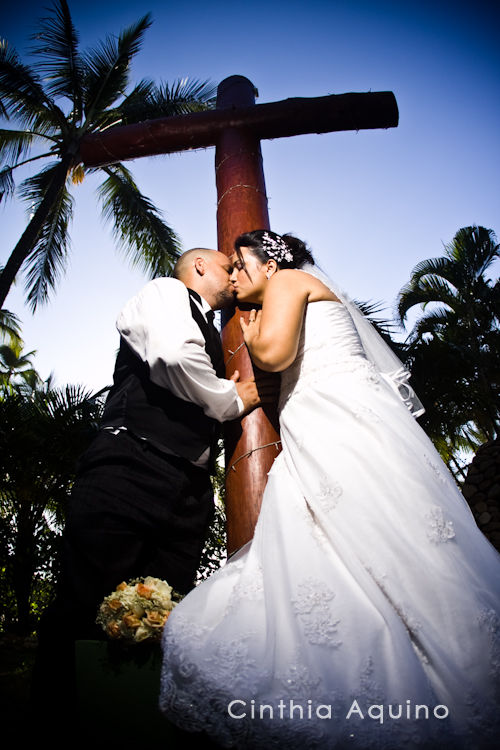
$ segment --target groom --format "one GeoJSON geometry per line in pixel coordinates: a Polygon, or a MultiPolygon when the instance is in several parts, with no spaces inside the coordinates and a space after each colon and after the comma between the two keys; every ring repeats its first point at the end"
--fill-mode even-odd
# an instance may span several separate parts
{"type": "Polygon", "coordinates": [[[105,637],[95,623],[98,605],[120,582],[149,575],[167,580],[181,594],[192,588],[213,511],[213,494],[209,475],[214,465],[220,422],[238,418],[261,403],[255,381],[238,382],[237,372],[230,381],[224,378],[224,363],[219,335],[213,324],[213,311],[233,304],[232,264],[225,255],[214,250],[196,248],[181,255],[175,267],[174,278],[155,278],[125,305],[116,322],[121,337],[112,386],[105,407],[101,429],[81,460],[69,504],[64,539],[63,570],[60,594],[41,622],[36,666],[33,674],[32,695],[34,714],[43,723],[56,705],[60,729],[64,721],[71,727],[74,699],[73,645],[75,640],[105,637]]]}
{"type": "Polygon", "coordinates": [[[75,604],[80,631],[78,638],[97,637],[95,618],[99,603],[122,581],[147,575],[163,578],[180,593],[186,593],[192,588],[214,507],[210,473],[214,466],[220,422],[240,417],[260,403],[255,381],[238,382],[238,375],[226,380],[220,337],[213,323],[213,311],[233,304],[232,264],[225,255],[214,250],[196,248],[183,254],[174,268],[174,278],[155,278],[125,305],[116,322],[121,337],[114,375],[114,383],[107,400],[99,434],[81,460],[70,502],[65,532],[66,590],[75,604]]]}

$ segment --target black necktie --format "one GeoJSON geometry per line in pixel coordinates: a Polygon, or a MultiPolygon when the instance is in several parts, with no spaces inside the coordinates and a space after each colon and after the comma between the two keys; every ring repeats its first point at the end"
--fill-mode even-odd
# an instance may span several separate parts
{"type": "Polygon", "coordinates": [[[214,323],[215,314],[213,310],[206,311],[206,317],[208,324],[208,330],[210,341],[213,345],[212,350],[217,351],[217,363],[216,368],[217,372],[224,372],[224,368],[221,339],[220,334],[214,323]]]}
{"type": "Polygon", "coordinates": [[[218,377],[225,377],[225,368],[220,334],[214,324],[215,313],[212,309],[203,314],[200,309],[193,300],[197,300],[201,305],[201,298],[199,294],[193,290],[187,289],[191,298],[191,308],[193,316],[198,323],[202,331],[206,341],[206,348],[218,377]]]}
{"type": "Polygon", "coordinates": [[[214,323],[215,313],[213,310],[209,310],[206,314],[206,318],[209,325],[210,334],[213,339],[217,341],[221,346],[220,334],[214,323]]]}

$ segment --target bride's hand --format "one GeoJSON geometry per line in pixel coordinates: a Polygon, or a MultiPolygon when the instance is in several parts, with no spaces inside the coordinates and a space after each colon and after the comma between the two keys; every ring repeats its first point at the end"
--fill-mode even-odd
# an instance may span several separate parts
{"type": "Polygon", "coordinates": [[[244,340],[250,350],[255,339],[259,336],[262,310],[251,309],[248,322],[245,321],[243,317],[240,317],[240,323],[243,334],[244,340]]]}

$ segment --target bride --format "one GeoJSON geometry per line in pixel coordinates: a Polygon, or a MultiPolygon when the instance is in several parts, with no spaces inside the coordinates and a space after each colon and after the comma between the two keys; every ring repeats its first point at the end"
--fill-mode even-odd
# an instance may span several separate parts
{"type": "Polygon", "coordinates": [[[238,301],[263,306],[241,327],[253,361],[263,370],[283,372],[279,406],[282,449],[270,472],[253,540],[177,605],[165,628],[160,708],[170,721],[189,732],[205,731],[220,747],[255,748],[387,749],[414,748],[494,748],[499,729],[500,647],[500,556],[478,529],[470,511],[434,447],[415,420],[422,407],[407,383],[408,373],[356,307],[318,271],[305,245],[295,237],[257,230],[239,237],[235,246],[233,280],[238,301]]]}

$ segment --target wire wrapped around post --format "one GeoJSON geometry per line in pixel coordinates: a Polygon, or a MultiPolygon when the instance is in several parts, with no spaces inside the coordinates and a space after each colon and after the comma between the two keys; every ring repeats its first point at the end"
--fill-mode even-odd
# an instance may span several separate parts
{"type": "MultiPolygon", "coordinates": [[[[280,448],[276,405],[268,405],[255,410],[241,420],[225,424],[226,485],[226,503],[228,554],[232,554],[252,538],[259,512],[268,472],[280,448]]],[[[260,142],[251,130],[227,128],[217,141],[215,163],[218,200],[217,209],[218,249],[231,257],[236,237],[243,232],[270,228],[260,142]]],[[[258,383],[279,376],[254,370],[242,337],[239,319],[248,315],[247,311],[237,307],[234,312],[222,312],[222,340],[226,354],[226,376],[230,377],[237,368],[242,380],[255,376],[258,383]]],[[[240,76],[234,76],[222,82],[218,88],[217,109],[255,105],[255,88],[249,80],[240,76]]]]}

